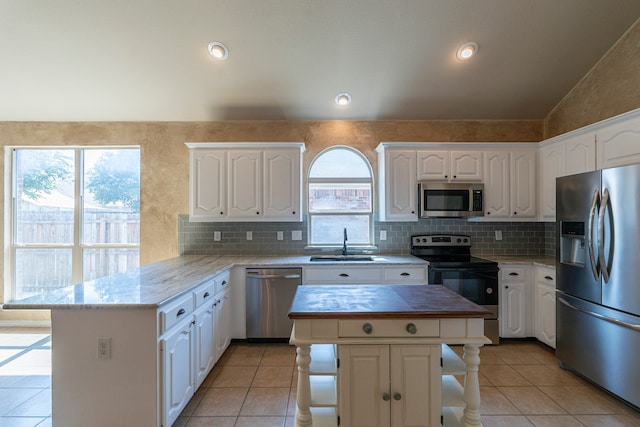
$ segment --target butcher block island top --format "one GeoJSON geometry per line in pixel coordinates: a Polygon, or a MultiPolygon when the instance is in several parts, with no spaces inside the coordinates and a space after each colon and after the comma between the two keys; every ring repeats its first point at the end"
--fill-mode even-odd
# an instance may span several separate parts
{"type": "Polygon", "coordinates": [[[289,319],[344,319],[371,318],[384,319],[419,318],[488,318],[492,316],[490,312],[465,298],[439,285],[305,285],[298,288],[289,313],[289,319]]]}

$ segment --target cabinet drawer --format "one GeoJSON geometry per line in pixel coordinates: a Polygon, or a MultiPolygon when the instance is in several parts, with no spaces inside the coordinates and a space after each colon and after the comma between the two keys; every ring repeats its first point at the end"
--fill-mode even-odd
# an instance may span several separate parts
{"type": "Polygon", "coordinates": [[[427,279],[426,268],[422,267],[394,267],[384,269],[384,279],[385,283],[394,284],[427,284],[427,279]]]}
{"type": "Polygon", "coordinates": [[[159,315],[161,328],[160,333],[161,334],[167,331],[184,319],[191,315],[194,310],[194,305],[192,292],[182,297],[175,302],[167,305],[167,308],[163,307],[159,309],[159,315]]]}
{"type": "Polygon", "coordinates": [[[219,274],[214,277],[215,282],[216,286],[215,292],[217,293],[225,289],[229,286],[230,282],[230,274],[229,270],[219,274]]]}
{"type": "Polygon", "coordinates": [[[528,266],[506,266],[501,268],[501,277],[502,281],[507,282],[522,281],[527,279],[528,266]]]}
{"type": "Polygon", "coordinates": [[[195,308],[199,307],[206,302],[213,299],[216,292],[216,286],[215,279],[210,279],[198,287],[193,293],[195,308]]]}
{"type": "Polygon", "coordinates": [[[556,286],[556,273],[555,269],[550,268],[538,267],[536,270],[536,282],[547,284],[555,288],[556,286]]]}
{"type": "Polygon", "coordinates": [[[360,320],[348,319],[348,320],[338,320],[338,333],[339,337],[438,337],[440,333],[439,319],[374,319],[360,320]]]}
{"type": "Polygon", "coordinates": [[[315,268],[306,268],[303,270],[304,278],[304,284],[381,284],[383,281],[383,268],[367,268],[332,266],[333,267],[315,268]]]}

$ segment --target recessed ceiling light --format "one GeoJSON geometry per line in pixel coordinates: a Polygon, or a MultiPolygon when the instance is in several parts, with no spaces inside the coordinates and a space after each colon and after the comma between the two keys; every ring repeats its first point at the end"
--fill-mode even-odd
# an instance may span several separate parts
{"type": "Polygon", "coordinates": [[[342,106],[348,105],[351,101],[352,97],[351,96],[348,92],[342,92],[344,93],[339,93],[335,98],[335,103],[342,106]]]}
{"type": "Polygon", "coordinates": [[[463,61],[469,59],[477,53],[478,49],[478,44],[474,42],[468,42],[461,45],[458,49],[456,55],[457,59],[463,61]]]}
{"type": "Polygon", "coordinates": [[[228,49],[223,43],[215,41],[209,42],[208,49],[210,55],[219,60],[226,60],[228,56],[228,49]]]}

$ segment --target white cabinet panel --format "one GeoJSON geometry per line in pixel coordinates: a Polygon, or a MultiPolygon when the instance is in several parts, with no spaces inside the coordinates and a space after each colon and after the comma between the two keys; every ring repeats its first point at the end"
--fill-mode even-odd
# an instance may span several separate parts
{"type": "Polygon", "coordinates": [[[417,168],[418,180],[454,181],[469,182],[482,181],[483,177],[483,151],[466,151],[421,150],[417,152],[417,168]]]}
{"type": "Polygon", "coordinates": [[[535,218],[536,214],[536,151],[515,151],[511,152],[510,173],[510,181],[511,185],[510,194],[510,200],[511,210],[513,217],[524,218],[535,218]]]}
{"type": "Polygon", "coordinates": [[[206,218],[221,218],[227,214],[226,209],[226,153],[218,150],[199,150],[190,152],[191,161],[190,186],[190,216],[193,219],[206,218]]]}
{"type": "Polygon", "coordinates": [[[555,349],[556,335],[556,298],[555,293],[556,287],[555,268],[536,267],[535,323],[535,335],[537,339],[555,349]]]}
{"type": "Polygon", "coordinates": [[[263,178],[262,173],[263,157],[263,153],[259,151],[232,151],[227,155],[229,156],[228,167],[228,177],[229,181],[228,186],[228,216],[236,218],[255,218],[261,213],[262,199],[262,186],[263,178]]]}
{"type": "Polygon", "coordinates": [[[563,144],[555,144],[542,147],[540,151],[541,201],[542,218],[553,221],[556,215],[556,199],[555,188],[556,178],[565,175],[566,146],[563,144]]]}
{"type": "Polygon", "coordinates": [[[450,160],[449,151],[432,150],[428,151],[417,151],[417,168],[418,180],[432,180],[445,181],[449,179],[450,171],[450,160]]]}
{"type": "Polygon", "coordinates": [[[380,221],[418,221],[417,208],[416,152],[409,150],[386,150],[379,153],[379,210],[380,221]]]}
{"type": "Polygon", "coordinates": [[[300,160],[300,155],[299,151],[293,150],[267,150],[264,154],[264,205],[263,210],[264,218],[271,220],[279,219],[293,221],[300,221],[302,217],[301,212],[301,186],[302,180],[300,160]]]}
{"type": "Polygon", "coordinates": [[[571,175],[585,172],[594,171],[596,168],[596,147],[595,136],[592,132],[575,137],[573,137],[564,142],[566,149],[566,162],[565,175],[571,175]]]}
{"type": "Polygon", "coordinates": [[[484,196],[485,220],[491,221],[494,218],[505,218],[510,216],[510,209],[509,200],[510,196],[509,171],[509,166],[510,158],[508,152],[500,151],[485,152],[485,187],[484,196]]]}
{"type": "Polygon", "coordinates": [[[606,124],[597,130],[597,165],[598,169],[634,164],[640,162],[640,124],[640,115],[636,114],[629,117],[613,120],[610,124],[606,124]]]}
{"type": "Polygon", "coordinates": [[[479,151],[450,151],[451,161],[451,167],[450,180],[454,181],[469,182],[483,181],[483,152],[479,151]]]}

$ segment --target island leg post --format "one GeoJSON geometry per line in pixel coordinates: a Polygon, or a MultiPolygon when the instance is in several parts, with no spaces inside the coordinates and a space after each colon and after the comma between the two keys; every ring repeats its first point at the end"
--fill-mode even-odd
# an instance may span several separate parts
{"type": "Polygon", "coordinates": [[[463,418],[465,426],[482,427],[480,411],[480,394],[478,374],[480,360],[479,353],[481,345],[473,344],[466,344],[464,347],[464,354],[463,359],[466,364],[466,373],[464,391],[464,396],[466,404],[463,418]]]}
{"type": "Polygon", "coordinates": [[[310,345],[297,345],[296,354],[297,352],[296,361],[298,368],[297,390],[296,401],[297,405],[296,414],[296,427],[312,427],[312,418],[310,410],[311,398],[311,392],[309,374],[309,369],[311,360],[310,353],[310,345]]]}

